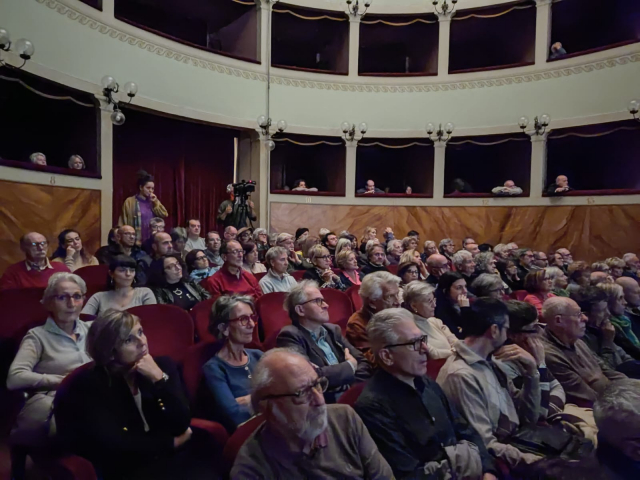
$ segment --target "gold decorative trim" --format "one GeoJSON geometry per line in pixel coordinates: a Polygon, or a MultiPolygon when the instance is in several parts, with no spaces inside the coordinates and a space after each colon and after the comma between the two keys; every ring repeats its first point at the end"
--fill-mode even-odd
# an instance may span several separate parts
{"type": "MultiPolygon", "coordinates": [[[[409,85],[381,85],[325,82],[290,78],[271,75],[272,84],[301,88],[353,92],[376,93],[416,93],[441,92],[496,87],[540,81],[602,70],[640,61],[640,52],[586,63],[579,65],[526,74],[504,76],[495,78],[435,84],[409,85]]],[[[136,37],[87,16],[56,0],[35,0],[62,15],[109,37],[150,52],[179,62],[219,73],[251,80],[267,82],[267,75],[218,64],[212,61],[181,53],[136,37]]]]}

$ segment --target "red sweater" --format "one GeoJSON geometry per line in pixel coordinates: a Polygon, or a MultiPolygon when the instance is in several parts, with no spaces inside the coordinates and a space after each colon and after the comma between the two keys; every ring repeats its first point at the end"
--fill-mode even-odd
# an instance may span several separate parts
{"type": "Polygon", "coordinates": [[[22,261],[8,267],[0,279],[0,290],[5,290],[25,288],[46,288],[50,277],[54,274],[60,272],[70,272],[63,262],[49,262],[50,268],[46,268],[42,271],[38,271],[34,269],[27,270],[26,261],[22,261]]]}
{"type": "Polygon", "coordinates": [[[240,275],[238,276],[231,274],[224,265],[218,272],[202,281],[200,285],[208,291],[214,296],[229,295],[233,293],[252,296],[256,299],[262,295],[261,289],[254,275],[240,268],[240,275]]]}

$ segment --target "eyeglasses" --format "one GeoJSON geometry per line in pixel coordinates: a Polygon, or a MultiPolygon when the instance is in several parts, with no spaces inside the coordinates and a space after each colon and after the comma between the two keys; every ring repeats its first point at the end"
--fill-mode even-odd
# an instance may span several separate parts
{"type": "Polygon", "coordinates": [[[240,323],[240,325],[244,327],[248,326],[250,321],[254,323],[254,326],[257,322],[257,315],[253,314],[255,315],[243,315],[239,317],[232,319],[229,320],[229,322],[236,322],[240,323]]]}
{"type": "Polygon", "coordinates": [[[243,254],[244,252],[244,250],[240,249],[236,250],[231,250],[227,251],[227,254],[230,255],[236,255],[243,254]]]}
{"type": "Polygon", "coordinates": [[[198,256],[194,259],[197,260],[202,260],[207,258],[206,255],[200,255],[202,256],[198,256]]]}
{"type": "Polygon", "coordinates": [[[422,344],[427,345],[428,335],[424,335],[420,337],[411,341],[404,343],[387,345],[382,348],[389,348],[401,346],[407,346],[412,345],[414,351],[422,351],[422,344]]]}
{"type": "Polygon", "coordinates": [[[576,317],[580,317],[584,315],[586,316],[586,313],[582,311],[577,312],[568,314],[560,314],[560,316],[576,317]]]}
{"type": "Polygon", "coordinates": [[[63,295],[54,295],[53,297],[56,301],[63,302],[70,300],[72,300],[76,302],[81,301],[85,298],[83,294],[75,294],[71,295],[65,294],[61,294],[63,295]]]}
{"type": "Polygon", "coordinates": [[[319,297],[307,301],[300,304],[298,305],[304,305],[313,302],[319,307],[321,307],[325,304],[328,305],[328,304],[323,297],[319,297]]]}
{"type": "Polygon", "coordinates": [[[263,399],[293,397],[292,401],[295,404],[302,404],[309,403],[313,398],[314,392],[319,393],[323,393],[327,390],[329,383],[328,379],[325,377],[319,377],[313,384],[297,392],[289,394],[283,394],[267,395],[261,398],[263,399]]]}
{"type": "Polygon", "coordinates": [[[331,256],[329,255],[325,255],[323,256],[318,256],[313,258],[318,259],[322,259],[327,260],[331,259],[331,256]]]}
{"type": "Polygon", "coordinates": [[[26,244],[30,247],[45,247],[48,245],[48,241],[44,241],[42,242],[33,242],[26,244]]]}

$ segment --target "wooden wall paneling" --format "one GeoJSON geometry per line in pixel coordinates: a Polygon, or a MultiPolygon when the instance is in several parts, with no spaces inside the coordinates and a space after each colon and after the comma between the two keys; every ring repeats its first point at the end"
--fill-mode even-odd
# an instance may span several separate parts
{"type": "Polygon", "coordinates": [[[22,260],[24,256],[19,247],[19,239],[23,234],[35,231],[45,235],[49,241],[49,256],[57,247],[57,235],[66,228],[73,228],[79,231],[85,247],[92,255],[99,247],[101,235],[100,223],[101,219],[101,192],[97,190],[80,189],[12,182],[0,180],[0,276],[9,265],[22,260]]]}

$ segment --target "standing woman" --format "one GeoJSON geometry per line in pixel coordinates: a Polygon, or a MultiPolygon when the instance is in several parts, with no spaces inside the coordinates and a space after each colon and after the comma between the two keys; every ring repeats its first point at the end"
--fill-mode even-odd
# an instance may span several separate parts
{"type": "Polygon", "coordinates": [[[138,179],[137,184],[139,191],[136,195],[130,197],[125,200],[119,222],[120,225],[129,225],[135,227],[137,234],[137,242],[140,244],[147,240],[151,235],[150,224],[151,219],[155,217],[165,218],[169,215],[166,209],[162,204],[154,193],[154,178],[142,169],[138,174],[138,179]]]}
{"type": "Polygon", "coordinates": [[[98,265],[98,259],[94,256],[85,251],[79,233],[72,229],[66,229],[61,232],[58,237],[59,246],[51,257],[51,261],[62,262],[73,272],[79,268],[91,265],[98,265]]]}

